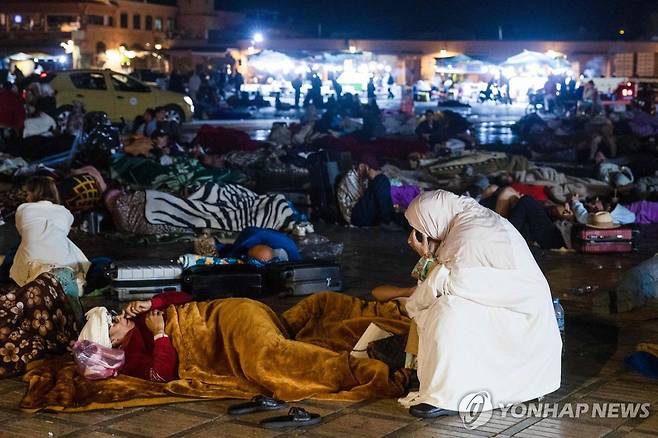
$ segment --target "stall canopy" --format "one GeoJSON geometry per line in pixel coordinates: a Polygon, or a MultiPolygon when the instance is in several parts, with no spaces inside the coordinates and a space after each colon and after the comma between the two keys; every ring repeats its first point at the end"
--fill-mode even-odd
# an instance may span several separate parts
{"type": "Polygon", "coordinates": [[[507,59],[502,65],[504,67],[508,66],[515,67],[528,65],[533,64],[541,66],[545,66],[551,68],[555,67],[556,65],[555,59],[546,54],[538,52],[525,50],[524,51],[507,59]]]}
{"type": "Polygon", "coordinates": [[[436,71],[439,73],[449,73],[464,74],[473,73],[477,74],[482,73],[488,73],[495,70],[496,66],[487,62],[465,55],[462,54],[449,57],[436,58],[436,71]]]}

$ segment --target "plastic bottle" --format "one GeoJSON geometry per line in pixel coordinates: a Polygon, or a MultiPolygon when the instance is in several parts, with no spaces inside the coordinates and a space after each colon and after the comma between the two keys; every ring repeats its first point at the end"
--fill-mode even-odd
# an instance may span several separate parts
{"type": "Polygon", "coordinates": [[[563,308],[560,302],[559,298],[553,299],[553,304],[556,318],[558,327],[562,341],[562,356],[565,352],[565,313],[563,308]]]}

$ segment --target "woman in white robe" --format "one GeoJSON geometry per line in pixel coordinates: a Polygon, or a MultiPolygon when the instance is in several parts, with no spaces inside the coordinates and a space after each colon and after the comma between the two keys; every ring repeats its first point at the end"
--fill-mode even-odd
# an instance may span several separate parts
{"type": "Polygon", "coordinates": [[[59,199],[57,189],[53,181],[45,177],[34,177],[27,182],[26,187],[28,195],[27,202],[18,207],[15,218],[17,230],[21,237],[21,242],[17,250],[10,272],[10,276],[20,287],[36,278],[42,273],[47,272],[56,267],[70,267],[75,273],[77,278],[79,293],[84,285],[84,279],[90,264],[84,253],[67,237],[74,220],[72,215],[67,208],[59,204],[59,199]]]}
{"type": "Polygon", "coordinates": [[[467,395],[484,391],[489,394],[492,407],[535,399],[557,390],[560,385],[562,344],[554,313],[549,286],[521,235],[507,220],[469,198],[438,190],[422,194],[413,201],[406,212],[406,217],[413,228],[439,245],[433,255],[437,262],[424,281],[419,284],[407,302],[406,309],[418,326],[419,340],[417,367],[420,388],[399,401],[414,415],[425,418],[443,415],[459,410],[460,401],[467,395]]]}

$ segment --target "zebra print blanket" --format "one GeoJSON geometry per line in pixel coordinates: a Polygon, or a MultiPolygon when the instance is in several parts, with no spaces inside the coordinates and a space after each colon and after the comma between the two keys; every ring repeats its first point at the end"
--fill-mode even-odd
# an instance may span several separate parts
{"type": "Polygon", "coordinates": [[[157,191],[146,191],[145,213],[147,221],[153,224],[160,224],[194,228],[207,228],[238,232],[249,226],[277,229],[284,227],[294,214],[284,195],[259,195],[239,185],[229,184],[221,186],[216,184],[207,184],[185,199],[180,198],[170,194],[157,191]]]}

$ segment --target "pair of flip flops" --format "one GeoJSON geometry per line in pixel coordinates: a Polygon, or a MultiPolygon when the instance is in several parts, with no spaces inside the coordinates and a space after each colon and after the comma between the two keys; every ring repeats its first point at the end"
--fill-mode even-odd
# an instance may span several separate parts
{"type": "MultiPolygon", "coordinates": [[[[261,420],[259,424],[265,428],[273,428],[296,427],[312,425],[317,424],[321,422],[321,415],[308,412],[305,409],[297,407],[291,407],[287,415],[272,417],[261,420]]],[[[253,398],[248,402],[233,405],[228,408],[228,414],[235,416],[266,411],[283,409],[289,406],[283,401],[260,395],[253,398]]]]}

